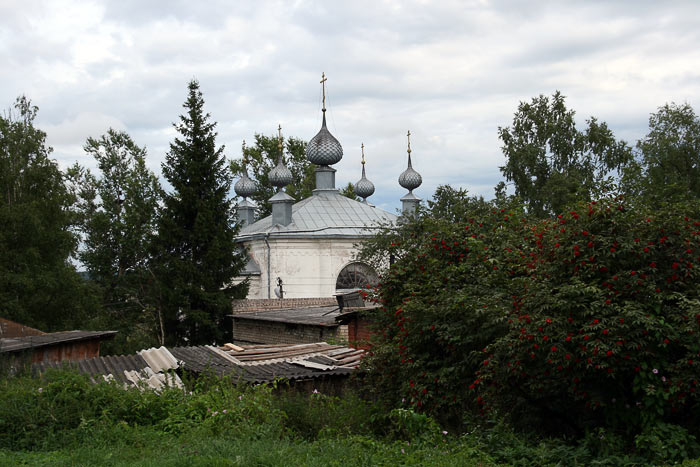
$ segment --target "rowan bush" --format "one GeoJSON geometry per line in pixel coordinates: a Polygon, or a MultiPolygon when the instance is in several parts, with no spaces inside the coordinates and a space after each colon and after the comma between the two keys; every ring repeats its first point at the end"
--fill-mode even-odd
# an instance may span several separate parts
{"type": "Polygon", "coordinates": [[[389,255],[394,263],[382,273],[382,279],[373,296],[382,306],[372,316],[375,321],[375,332],[369,357],[365,361],[369,385],[379,397],[393,407],[407,407],[429,414],[450,425],[459,425],[463,420],[463,414],[471,412],[473,402],[467,388],[482,360],[481,350],[508,329],[504,320],[510,310],[504,303],[510,303],[505,285],[509,279],[506,271],[500,268],[500,252],[493,249],[494,244],[507,243],[515,230],[503,227],[509,222],[521,223],[521,213],[498,209],[483,200],[468,197],[466,193],[441,186],[427,211],[414,218],[405,219],[398,229],[391,228],[365,245],[361,259],[379,268],[386,265],[386,259],[389,255]]]}
{"type": "Polygon", "coordinates": [[[533,220],[515,204],[505,205],[467,197],[465,193],[441,187],[426,211],[379,236],[365,247],[362,258],[378,267],[390,256],[394,263],[385,269],[373,298],[379,302],[373,346],[364,366],[377,395],[391,405],[408,407],[431,414],[443,422],[460,423],[471,413],[509,418],[514,424],[550,433],[581,436],[598,426],[633,437],[659,422],[681,425],[695,432],[694,420],[700,412],[697,384],[700,379],[700,302],[697,266],[700,262],[700,208],[691,204],[668,206],[652,212],[642,205],[632,207],[617,198],[582,204],[555,219],[533,220]]]}
{"type": "Polygon", "coordinates": [[[677,205],[651,212],[642,206],[628,207],[620,200],[608,200],[597,203],[589,203],[556,218],[532,224],[508,259],[512,298],[506,333],[485,347],[483,365],[471,384],[484,413],[494,408],[517,416],[518,420],[566,427],[578,433],[594,424],[629,431],[636,431],[663,421],[687,425],[698,412],[700,304],[697,266],[700,262],[700,218],[690,205],[677,205]]]}

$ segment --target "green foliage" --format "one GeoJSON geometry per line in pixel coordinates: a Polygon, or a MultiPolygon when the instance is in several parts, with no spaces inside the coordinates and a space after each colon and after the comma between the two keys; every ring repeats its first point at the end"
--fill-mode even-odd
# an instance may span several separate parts
{"type": "Polygon", "coordinates": [[[587,426],[606,426],[632,433],[663,421],[689,424],[698,401],[697,386],[698,343],[697,334],[700,329],[700,300],[695,264],[700,250],[697,207],[679,206],[666,210],[627,209],[620,201],[609,200],[585,205],[555,220],[535,222],[521,229],[521,239],[504,260],[512,278],[509,284],[512,302],[507,322],[508,332],[485,349],[483,366],[473,384],[480,404],[486,412],[494,406],[499,413],[508,413],[522,423],[579,433],[587,426]]]}
{"type": "Polygon", "coordinates": [[[649,119],[649,133],[636,145],[640,155],[640,169],[630,177],[628,184],[636,184],[641,195],[647,203],[658,204],[683,200],[700,198],[700,119],[689,104],[680,105],[672,103],[660,107],[649,119]]]}
{"type": "Polygon", "coordinates": [[[566,108],[564,95],[557,91],[550,98],[543,95],[532,99],[530,103],[520,102],[511,127],[499,127],[499,136],[503,144],[502,150],[507,159],[506,164],[501,170],[506,179],[514,183],[516,195],[526,202],[529,212],[538,217],[549,216],[563,211],[568,204],[580,200],[588,200],[600,193],[613,175],[632,160],[632,152],[625,142],[617,141],[605,122],[599,122],[594,118],[588,119],[586,129],[582,132],[575,127],[574,111],[566,108]]]}
{"type": "Polygon", "coordinates": [[[695,436],[691,435],[688,430],[680,426],[666,423],[660,423],[653,426],[649,426],[641,433],[635,437],[635,446],[645,458],[655,462],[678,462],[692,457],[696,457],[700,452],[700,447],[695,436]]]}
{"type": "MultiPolygon", "coordinates": [[[[230,163],[230,170],[235,175],[243,174],[244,166],[249,172],[251,179],[257,182],[257,192],[251,196],[258,206],[257,218],[262,218],[271,214],[271,206],[268,200],[275,194],[275,188],[268,182],[268,173],[276,165],[279,154],[279,140],[277,136],[267,136],[255,133],[255,146],[245,147],[244,152],[246,161],[245,165],[242,157],[238,159],[233,159],[230,163]]],[[[305,154],[307,142],[294,137],[283,139],[283,150],[286,154],[285,163],[292,173],[293,182],[285,187],[286,192],[297,201],[310,197],[315,186],[314,166],[306,158],[305,154]]]]}
{"type": "Polygon", "coordinates": [[[161,309],[151,266],[151,245],[155,232],[156,214],[162,191],[156,176],[146,166],[146,151],[136,145],[127,133],[111,129],[98,139],[88,138],[84,150],[95,158],[100,174],[99,179],[74,167],[81,202],[82,230],[84,237],[84,246],[79,256],[90,276],[103,290],[104,307],[106,314],[100,324],[119,331],[117,338],[119,351],[128,352],[151,346],[157,342],[162,345],[164,340],[164,333],[161,309]]]}
{"type": "Polygon", "coordinates": [[[187,390],[169,389],[159,393],[124,388],[114,383],[92,383],[88,377],[65,371],[51,371],[39,377],[17,377],[0,379],[0,464],[62,465],[114,463],[120,465],[209,465],[213,464],[266,465],[489,465],[639,465],[649,462],[659,463],[694,455],[693,436],[679,426],[660,425],[638,436],[636,454],[615,434],[601,429],[590,432],[580,443],[517,433],[502,422],[492,426],[488,423],[470,424],[467,433],[446,433],[430,416],[408,409],[397,409],[385,412],[377,405],[349,394],[342,399],[317,393],[304,394],[273,386],[234,385],[230,379],[210,377],[193,379],[184,374],[187,390]]]}
{"type": "Polygon", "coordinates": [[[582,440],[585,432],[602,427],[621,436],[628,449],[635,436],[661,424],[672,424],[697,436],[699,334],[700,330],[700,298],[696,265],[700,257],[700,207],[696,204],[683,204],[655,210],[641,206],[629,207],[618,198],[580,204],[576,209],[550,220],[536,219],[502,199],[490,204],[448,187],[439,187],[435,197],[415,220],[405,222],[368,242],[359,256],[382,271],[381,283],[373,296],[380,302],[371,352],[363,363],[375,395],[389,407],[401,407],[428,414],[445,424],[459,427],[470,423],[470,413],[503,418],[519,428],[582,440]],[[388,258],[395,259],[388,269],[388,258]]]}
{"type": "Polygon", "coordinates": [[[169,406],[184,397],[182,391],[169,390],[160,395],[149,391],[125,390],[115,384],[94,384],[85,376],[65,371],[50,371],[41,378],[5,378],[0,384],[0,395],[3,402],[0,406],[0,447],[11,449],[49,449],[54,448],[89,431],[95,424],[106,423],[112,424],[123,423],[141,425],[149,425],[167,416],[169,406]]]}
{"type": "Polygon", "coordinates": [[[234,223],[232,204],[229,198],[231,175],[226,166],[222,147],[216,148],[214,124],[209,121],[209,114],[204,113],[204,101],[197,82],[191,80],[187,99],[183,106],[187,111],[174,126],[179,134],[171,145],[162,168],[164,176],[174,190],[163,197],[163,209],[158,221],[158,236],[156,240],[155,276],[160,283],[166,342],[196,344],[222,342],[226,333],[226,315],[230,313],[231,298],[243,298],[247,291],[247,282],[232,286],[232,281],[244,266],[244,255],[233,242],[237,231],[234,223]]]}
{"type": "Polygon", "coordinates": [[[372,421],[376,416],[374,408],[363,400],[351,393],[341,397],[330,396],[315,391],[310,395],[289,389],[284,392],[279,392],[273,400],[273,406],[284,414],[282,421],[286,433],[293,436],[297,436],[307,440],[313,440],[323,438],[336,438],[355,434],[370,435],[376,433],[384,424],[373,424],[372,421]]]}
{"type": "Polygon", "coordinates": [[[507,270],[499,267],[501,251],[497,246],[511,243],[514,232],[505,224],[519,222],[521,214],[517,208],[502,211],[482,199],[469,197],[465,191],[456,191],[449,187],[439,187],[427,211],[420,211],[418,216],[386,231],[363,245],[359,258],[379,271],[384,270],[376,297],[383,305],[374,316],[377,330],[370,355],[364,362],[374,392],[391,407],[408,407],[431,414],[444,424],[459,426],[472,403],[472,398],[465,389],[465,381],[471,381],[482,360],[480,350],[505,332],[504,318],[508,311],[510,293],[506,286],[507,270]],[[386,271],[388,257],[394,257],[394,265],[386,271]]]}
{"type": "Polygon", "coordinates": [[[356,201],[361,201],[361,198],[355,194],[355,190],[354,185],[350,182],[348,182],[347,186],[346,186],[340,190],[340,194],[356,201]]]}
{"type": "Polygon", "coordinates": [[[77,247],[77,238],[73,230],[76,219],[72,209],[75,200],[64,182],[64,175],[59,169],[55,161],[50,159],[51,148],[46,146],[46,134],[33,125],[38,111],[25,96],[16,100],[14,110],[0,117],[0,309],[4,317],[47,331],[75,327],[87,317],[87,310],[95,310],[97,306],[95,290],[80,278],[70,260],[77,247]]]}

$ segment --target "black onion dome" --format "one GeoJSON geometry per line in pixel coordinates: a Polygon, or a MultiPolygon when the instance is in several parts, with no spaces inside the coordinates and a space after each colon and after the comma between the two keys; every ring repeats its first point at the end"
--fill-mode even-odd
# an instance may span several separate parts
{"type": "Polygon", "coordinates": [[[248,176],[247,172],[244,172],[241,178],[234,184],[234,189],[237,195],[245,198],[249,197],[254,194],[257,190],[257,184],[252,180],[248,176]]]}
{"type": "Polygon", "coordinates": [[[279,157],[277,165],[269,172],[268,177],[269,182],[274,186],[279,189],[289,184],[293,181],[293,177],[291,171],[286,167],[282,161],[282,157],[279,157]]]}
{"type": "Polygon", "coordinates": [[[400,185],[410,191],[419,187],[422,183],[422,178],[420,174],[412,168],[410,152],[409,151],[408,160],[408,166],[406,170],[400,175],[398,180],[400,185]]]}
{"type": "Polygon", "coordinates": [[[331,165],[341,161],[343,154],[343,150],[341,144],[328,130],[326,126],[325,110],[323,116],[322,126],[320,130],[309,142],[306,149],[306,156],[309,161],[316,165],[331,165]]]}

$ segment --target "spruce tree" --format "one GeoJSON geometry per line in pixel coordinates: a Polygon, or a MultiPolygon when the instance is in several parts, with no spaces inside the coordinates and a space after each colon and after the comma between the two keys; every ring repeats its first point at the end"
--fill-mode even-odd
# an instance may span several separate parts
{"type": "Polygon", "coordinates": [[[197,81],[193,79],[189,84],[188,98],[183,105],[186,111],[174,126],[179,134],[171,144],[162,168],[165,179],[171,184],[173,192],[164,195],[162,212],[159,219],[156,258],[157,277],[162,284],[162,301],[165,320],[166,344],[204,344],[221,343],[229,333],[226,324],[226,317],[231,311],[231,299],[245,297],[247,284],[232,285],[233,278],[244,268],[244,256],[233,241],[237,232],[232,203],[229,195],[232,178],[223,155],[223,146],[217,149],[215,126],[208,113],[204,113],[204,100],[197,81]]]}

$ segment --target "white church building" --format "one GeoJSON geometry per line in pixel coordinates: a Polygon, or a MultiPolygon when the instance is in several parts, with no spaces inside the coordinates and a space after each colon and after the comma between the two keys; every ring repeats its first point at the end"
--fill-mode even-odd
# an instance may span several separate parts
{"type": "MultiPolygon", "coordinates": [[[[249,259],[241,280],[248,278],[250,284],[248,299],[287,298],[331,297],[336,293],[361,288],[376,281],[376,275],[370,267],[354,260],[360,242],[376,234],[380,227],[397,223],[398,216],[367,203],[367,198],[375,192],[374,185],[366,178],[364,155],[362,161],[362,177],[354,186],[356,195],[365,200],[361,202],[343,196],[335,186],[335,169],[331,167],[343,158],[342,146],[326,127],[325,82],[324,78],[322,125],[320,131],[307,143],[306,154],[308,161],[315,165],[316,184],[312,196],[297,202],[283,190],[292,180],[291,171],[283,164],[281,137],[277,165],[268,174],[269,182],[279,190],[269,200],[272,206],[272,215],[255,221],[255,205],[246,198],[255,193],[256,185],[245,172],[233,188],[243,200],[237,204],[237,215],[243,225],[236,240],[247,249],[249,259]]],[[[409,191],[402,199],[402,215],[411,215],[420,201],[411,191],[422,184],[421,176],[411,167],[410,132],[408,150],[408,168],[399,176],[399,183],[409,191]]]]}

